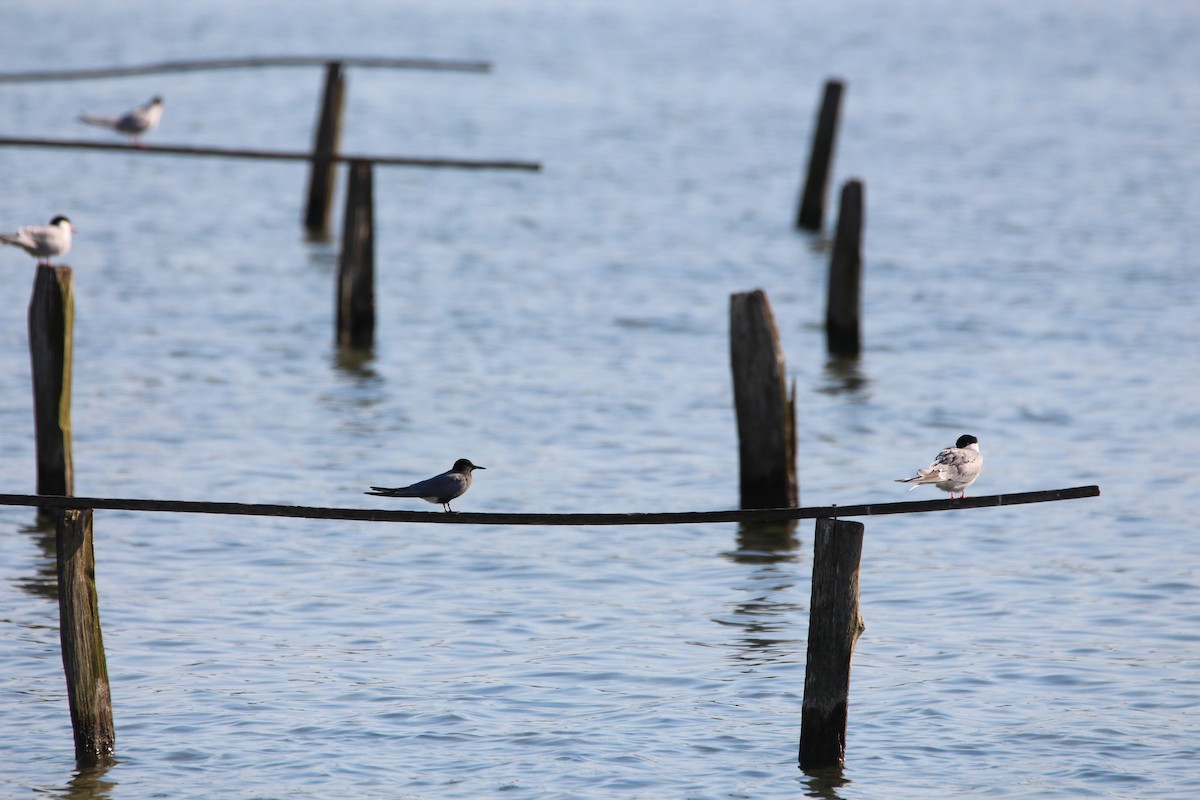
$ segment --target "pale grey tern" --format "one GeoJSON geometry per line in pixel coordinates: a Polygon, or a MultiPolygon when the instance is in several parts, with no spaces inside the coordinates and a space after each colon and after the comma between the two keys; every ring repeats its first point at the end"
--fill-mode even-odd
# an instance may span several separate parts
{"type": "Polygon", "coordinates": [[[48,225],[35,225],[22,227],[12,234],[0,234],[0,242],[21,248],[38,260],[38,265],[51,266],[50,259],[55,256],[63,255],[71,249],[74,227],[66,216],[59,215],[54,217],[48,225]]]}
{"type": "Polygon", "coordinates": [[[145,104],[116,117],[107,117],[84,114],[79,117],[79,121],[89,124],[106,127],[129,137],[132,145],[141,145],[140,136],[159,126],[163,112],[163,101],[161,97],[155,96],[145,104]]]}
{"type": "Polygon", "coordinates": [[[965,489],[977,480],[983,465],[983,457],[980,451],[977,438],[973,435],[965,434],[960,436],[955,445],[942,450],[927,469],[918,469],[915,477],[897,480],[897,482],[912,483],[916,484],[910,491],[920,485],[931,484],[942,490],[950,493],[953,500],[955,492],[960,493],[960,497],[965,497],[965,489]]]}

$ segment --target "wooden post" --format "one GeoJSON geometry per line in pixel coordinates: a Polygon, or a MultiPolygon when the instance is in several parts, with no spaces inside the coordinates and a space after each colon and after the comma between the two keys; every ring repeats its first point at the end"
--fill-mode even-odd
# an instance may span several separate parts
{"type": "Polygon", "coordinates": [[[840,112],[840,105],[845,83],[836,79],[831,79],[826,82],[814,133],[808,169],[795,224],[798,228],[819,231],[823,223],[825,201],[840,112]]]}
{"type": "Polygon", "coordinates": [[[835,356],[857,357],[861,351],[860,315],[861,257],[862,230],[864,218],[864,187],[860,180],[855,179],[846,182],[842,187],[836,233],[830,263],[826,320],[827,348],[835,356]]]}
{"type": "MultiPolygon", "coordinates": [[[[73,329],[73,270],[67,266],[39,266],[36,271],[28,313],[28,327],[31,359],[37,463],[37,494],[69,496],[73,493],[73,476],[71,434],[71,392],[73,329]]],[[[48,516],[53,513],[43,508],[40,515],[48,516]]]]}
{"type": "Polygon", "coordinates": [[[799,753],[799,765],[805,770],[839,766],[844,763],[851,656],[857,639],[865,628],[859,612],[859,574],[864,528],[863,523],[824,518],[816,522],[807,656],[799,753]]]}
{"type": "Polygon", "coordinates": [[[344,347],[367,349],[373,345],[375,319],[374,300],[373,183],[372,164],[368,161],[351,161],[348,175],[337,291],[337,342],[344,347]]]}
{"type": "Polygon", "coordinates": [[[336,163],[330,157],[336,154],[339,148],[341,124],[345,93],[345,81],[341,62],[328,62],[326,66],[324,89],[315,130],[305,220],[306,229],[314,236],[326,236],[329,230],[332,200],[336,174],[336,163]]]}
{"type": "Polygon", "coordinates": [[[57,570],[60,616],[60,641],[74,736],[76,760],[85,766],[100,763],[113,754],[115,737],[109,683],[98,608],[93,543],[93,511],[86,509],[60,511],[57,529],[57,570]]]}
{"type": "Polygon", "coordinates": [[[798,506],[799,494],[795,465],[796,452],[794,395],[789,399],[786,377],[786,368],[773,315],[767,295],[761,290],[731,295],[730,313],[731,351],[734,397],[739,439],[741,508],[777,508],[798,506]]]}

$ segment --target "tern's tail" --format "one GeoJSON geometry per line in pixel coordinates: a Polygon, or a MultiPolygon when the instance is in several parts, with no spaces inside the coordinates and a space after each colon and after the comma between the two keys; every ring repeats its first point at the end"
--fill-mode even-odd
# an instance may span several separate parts
{"type": "Polygon", "coordinates": [[[917,484],[909,488],[911,491],[921,485],[938,483],[942,480],[942,476],[937,471],[928,469],[918,469],[916,476],[904,479],[896,479],[896,482],[911,483],[917,484]]]}
{"type": "Polygon", "coordinates": [[[366,495],[394,497],[418,496],[410,492],[407,487],[394,488],[376,487],[371,487],[372,491],[364,492],[366,495]]]}
{"type": "Polygon", "coordinates": [[[113,118],[90,115],[85,114],[78,117],[78,121],[88,124],[110,128],[116,125],[117,120],[113,118]]]}

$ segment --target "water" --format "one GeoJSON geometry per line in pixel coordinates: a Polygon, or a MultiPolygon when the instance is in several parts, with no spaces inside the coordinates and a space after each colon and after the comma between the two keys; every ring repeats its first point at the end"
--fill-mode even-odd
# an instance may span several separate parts
{"type": "MultiPolygon", "coordinates": [[[[1195,797],[1200,791],[1196,506],[1200,492],[1193,454],[1200,444],[1197,225],[1200,7],[1193,3],[888,3],[362,2],[329,17],[319,3],[211,3],[168,11],[146,2],[8,4],[0,36],[6,69],[38,69],[261,53],[351,53],[492,59],[492,76],[350,70],[346,152],[542,160],[542,175],[377,169],[378,348],[365,363],[340,358],[332,344],[333,244],[305,242],[301,227],[302,166],[0,148],[4,228],[68,213],[76,225],[75,489],[79,495],[416,508],[359,494],[367,485],[420,479],[464,456],[489,467],[456,507],[474,511],[661,511],[735,507],[737,476],[727,346],[728,294],[763,287],[771,297],[799,398],[801,499],[808,505],[912,498],[894,483],[966,430],[980,437],[988,462],[976,494],[1101,484],[1101,498],[1050,505],[868,520],[861,587],[867,628],[855,652],[846,768],[840,776],[808,777],[796,769],[813,535],[765,537],[727,525],[600,529],[433,527],[97,512],[97,568],[120,760],[105,771],[76,773],[58,648],[51,540],[22,508],[0,509],[0,796],[84,798],[607,797],[1195,797]],[[821,327],[827,244],[789,229],[820,85],[831,74],[848,81],[833,185],[857,176],[867,183],[864,357],[851,367],[827,364],[821,327]]],[[[308,146],[321,70],[276,69],[0,87],[6,135],[106,137],[69,121],[164,95],[168,110],[154,142],[294,149],[308,146]]],[[[0,252],[11,289],[0,295],[0,487],[34,492],[25,313],[32,262],[11,248],[0,252]]]]}

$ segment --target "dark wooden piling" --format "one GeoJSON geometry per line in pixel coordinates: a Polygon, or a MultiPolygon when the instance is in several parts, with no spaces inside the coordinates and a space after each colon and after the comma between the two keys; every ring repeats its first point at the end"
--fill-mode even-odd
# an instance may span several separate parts
{"type": "Polygon", "coordinates": [[[840,106],[845,84],[838,79],[831,79],[826,82],[814,132],[808,168],[795,224],[798,228],[819,231],[823,224],[825,202],[840,113],[840,106]]]}
{"type": "Polygon", "coordinates": [[[817,520],[815,538],[807,655],[799,755],[800,767],[806,770],[840,766],[844,763],[851,658],[854,646],[864,627],[859,610],[859,572],[864,530],[863,523],[825,518],[817,520]]]}
{"type": "Polygon", "coordinates": [[[344,347],[367,349],[373,345],[375,322],[374,293],[373,190],[373,170],[370,161],[356,161],[351,163],[348,174],[337,290],[337,342],[344,347]]]}
{"type": "MultiPolygon", "coordinates": [[[[28,328],[31,359],[37,466],[37,494],[42,495],[73,495],[73,474],[71,436],[71,392],[73,329],[73,270],[67,266],[38,266],[36,272],[28,313],[28,328]]],[[[51,513],[43,508],[42,515],[51,513]]]]}
{"type": "Polygon", "coordinates": [[[305,221],[306,230],[313,236],[325,236],[329,232],[333,193],[336,177],[336,163],[332,158],[339,149],[341,124],[345,93],[345,78],[341,62],[331,62],[326,64],[324,87],[315,129],[305,221]]]}
{"type": "Polygon", "coordinates": [[[830,262],[826,322],[827,347],[830,354],[845,357],[857,357],[861,351],[861,247],[864,218],[864,187],[862,181],[855,179],[847,182],[842,186],[836,232],[830,262]]]}
{"type": "Polygon", "coordinates": [[[109,683],[99,615],[95,576],[93,537],[93,513],[91,509],[76,510],[72,509],[59,512],[57,531],[57,570],[60,618],[60,641],[74,736],[76,760],[85,766],[102,763],[113,754],[115,738],[109,683]]]}
{"type": "Polygon", "coordinates": [[[730,306],[730,337],[734,395],[739,440],[741,508],[777,508],[798,506],[799,494],[795,463],[796,451],[794,397],[789,398],[784,360],[778,332],[767,295],[761,290],[732,294],[730,306]]]}

